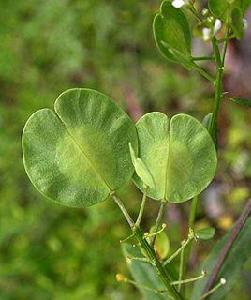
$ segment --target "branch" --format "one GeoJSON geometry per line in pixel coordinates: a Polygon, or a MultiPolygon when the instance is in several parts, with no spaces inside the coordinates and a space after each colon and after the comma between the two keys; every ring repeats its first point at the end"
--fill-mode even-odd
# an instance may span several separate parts
{"type": "Polygon", "coordinates": [[[238,219],[231,231],[227,241],[223,248],[222,249],[219,255],[214,268],[206,284],[202,294],[204,294],[211,290],[214,285],[218,275],[227,257],[230,250],[241,231],[246,221],[251,215],[251,200],[250,198],[245,206],[241,215],[238,219]]]}

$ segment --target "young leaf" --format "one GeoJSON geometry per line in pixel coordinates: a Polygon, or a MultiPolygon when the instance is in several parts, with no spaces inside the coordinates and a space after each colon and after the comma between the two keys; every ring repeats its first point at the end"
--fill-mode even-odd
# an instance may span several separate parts
{"type": "Polygon", "coordinates": [[[231,13],[231,26],[233,30],[234,34],[237,39],[242,39],[244,34],[244,28],[243,13],[241,9],[237,7],[234,7],[231,13]]]}
{"type": "MultiPolygon", "coordinates": [[[[210,300],[220,300],[227,296],[232,287],[235,283],[238,277],[243,265],[250,257],[251,233],[251,217],[246,222],[241,232],[231,248],[225,260],[220,272],[218,276],[218,280],[221,278],[226,278],[227,282],[224,286],[220,288],[214,293],[210,296],[210,300]]],[[[199,299],[202,292],[209,276],[214,268],[215,262],[220,252],[228,239],[229,233],[227,233],[215,246],[211,252],[208,258],[202,265],[200,268],[206,271],[209,274],[206,278],[196,282],[191,299],[195,300],[199,299]]]]}
{"type": "Polygon", "coordinates": [[[136,157],[135,152],[130,142],[129,145],[129,146],[131,158],[137,175],[139,176],[143,183],[144,184],[148,187],[154,188],[155,185],[154,182],[153,178],[150,172],[145,165],[141,159],[136,157]]]}
{"type": "Polygon", "coordinates": [[[159,278],[157,274],[156,270],[154,266],[148,263],[137,260],[129,259],[135,257],[140,258],[144,258],[138,249],[129,244],[123,244],[122,248],[124,255],[128,259],[126,259],[128,267],[134,279],[137,283],[142,294],[144,300],[166,300],[170,299],[167,293],[158,294],[153,291],[148,290],[143,287],[146,287],[150,288],[154,290],[166,290],[165,286],[159,278]]]}
{"type": "Polygon", "coordinates": [[[23,132],[23,158],[25,170],[34,186],[45,196],[56,202],[73,207],[82,207],[91,205],[105,200],[112,192],[128,182],[133,174],[133,168],[128,147],[129,141],[137,150],[137,134],[135,126],[129,117],[108,97],[96,91],[87,89],[71,89],[60,95],[54,105],[54,111],[47,109],[39,110],[30,117],[25,125],[23,132]]]}
{"type": "Polygon", "coordinates": [[[156,16],[154,20],[153,27],[155,40],[158,48],[163,56],[172,61],[177,63],[181,63],[185,67],[189,69],[193,67],[194,65],[191,54],[191,37],[190,28],[185,15],[182,10],[174,8],[169,1],[165,1],[161,4],[160,11],[156,16]]]}
{"type": "Polygon", "coordinates": [[[211,122],[213,115],[213,113],[209,113],[203,118],[202,123],[202,124],[205,128],[209,129],[210,127],[211,122]]]}
{"type": "Polygon", "coordinates": [[[230,98],[230,100],[237,104],[239,104],[243,106],[246,106],[251,107],[251,100],[249,99],[241,98],[233,97],[235,98],[230,98]]]}
{"type": "MultiPolygon", "coordinates": [[[[197,120],[189,115],[181,114],[176,115],[169,120],[168,116],[162,113],[151,113],[143,116],[136,124],[139,138],[139,151],[141,159],[151,173],[155,183],[155,187],[146,189],[147,196],[157,200],[165,200],[170,202],[179,203],[183,202],[195,196],[205,189],[212,180],[214,176],[216,167],[216,154],[214,144],[206,128],[197,120]]],[[[139,188],[143,190],[143,182],[136,176],[134,176],[134,182],[139,188]]]]}
{"type": "Polygon", "coordinates": [[[196,238],[200,239],[201,240],[208,240],[213,238],[215,234],[215,228],[211,227],[206,228],[200,229],[195,231],[195,234],[196,238]]]}

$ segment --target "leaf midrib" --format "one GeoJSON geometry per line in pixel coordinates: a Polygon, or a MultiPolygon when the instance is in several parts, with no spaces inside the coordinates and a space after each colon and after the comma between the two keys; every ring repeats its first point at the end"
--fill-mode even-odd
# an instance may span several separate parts
{"type": "Polygon", "coordinates": [[[167,196],[167,191],[168,179],[170,163],[170,134],[171,124],[171,120],[172,119],[168,118],[168,138],[167,143],[168,141],[167,150],[167,158],[166,162],[165,177],[165,185],[164,196],[164,200],[168,201],[167,196]]]}
{"type": "Polygon", "coordinates": [[[87,154],[84,151],[84,150],[80,144],[78,143],[73,134],[72,134],[67,126],[67,125],[59,114],[55,111],[54,112],[56,116],[59,120],[65,129],[67,133],[72,140],[79,149],[80,151],[83,155],[94,172],[104,183],[107,186],[111,193],[113,190],[109,185],[102,175],[99,173],[94,164],[87,154]]]}

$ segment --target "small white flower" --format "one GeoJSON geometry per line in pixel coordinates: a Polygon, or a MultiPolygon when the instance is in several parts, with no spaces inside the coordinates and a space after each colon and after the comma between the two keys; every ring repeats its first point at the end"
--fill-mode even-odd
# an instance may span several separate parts
{"type": "Polygon", "coordinates": [[[211,29],[206,27],[205,26],[202,30],[203,40],[206,41],[210,40],[211,36],[211,29]]]}
{"type": "Polygon", "coordinates": [[[202,11],[202,15],[205,16],[208,14],[209,10],[205,8],[203,8],[202,11]]]}
{"type": "Polygon", "coordinates": [[[218,19],[215,20],[214,29],[214,34],[215,34],[220,30],[222,26],[222,22],[218,19]]]}
{"type": "Polygon", "coordinates": [[[225,278],[221,278],[220,281],[221,284],[224,285],[226,284],[226,279],[225,278]]]}
{"type": "Polygon", "coordinates": [[[244,26],[244,30],[246,30],[248,26],[248,23],[246,19],[243,19],[244,26]]]}
{"type": "Polygon", "coordinates": [[[175,8],[180,8],[182,7],[187,3],[183,0],[173,0],[172,2],[172,6],[175,8]]]}

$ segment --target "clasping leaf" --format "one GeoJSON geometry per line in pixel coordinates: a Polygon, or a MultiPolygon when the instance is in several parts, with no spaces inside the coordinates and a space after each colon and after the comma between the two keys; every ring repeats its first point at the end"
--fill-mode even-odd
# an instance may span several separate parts
{"type": "Polygon", "coordinates": [[[44,196],[64,205],[75,207],[85,207],[103,201],[113,192],[128,182],[131,178],[134,171],[128,147],[129,141],[137,151],[137,132],[134,124],[124,111],[117,106],[110,98],[94,90],[77,88],[69,90],[60,95],[54,104],[54,110],[46,109],[39,110],[30,117],[25,125],[23,132],[23,159],[25,169],[32,183],[44,196]]]}
{"type": "MultiPolygon", "coordinates": [[[[207,129],[196,119],[186,114],[180,114],[176,115],[170,119],[166,114],[154,112],[146,114],[140,119],[136,125],[139,138],[139,149],[140,157],[145,166],[151,172],[155,185],[154,187],[149,187],[146,191],[147,196],[157,200],[163,200],[176,203],[184,202],[199,194],[204,189],[205,189],[212,180],[215,174],[216,166],[216,155],[215,146],[207,129]]],[[[134,182],[143,192],[144,188],[142,181],[138,176],[134,176],[134,182]]]]}

